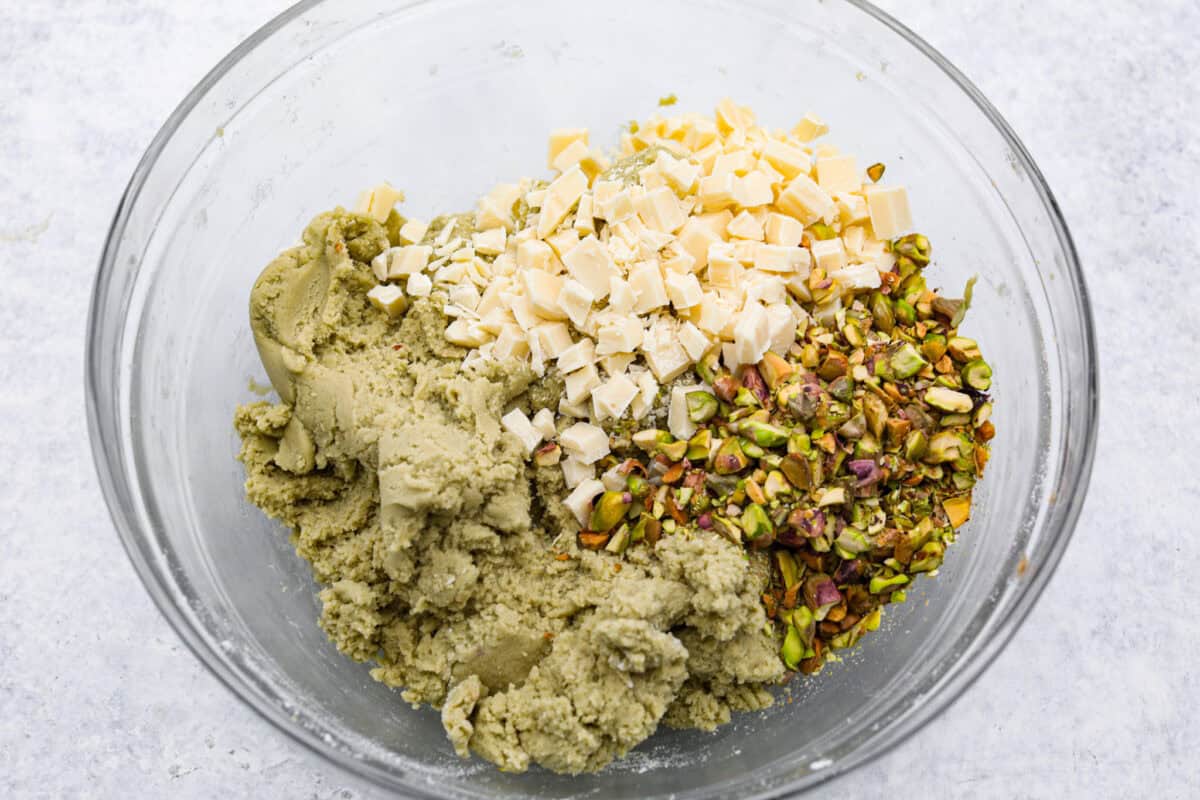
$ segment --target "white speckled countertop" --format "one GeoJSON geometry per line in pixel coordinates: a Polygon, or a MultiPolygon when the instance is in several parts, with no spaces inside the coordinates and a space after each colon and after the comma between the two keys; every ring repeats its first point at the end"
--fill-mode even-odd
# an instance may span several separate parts
{"type": "MultiPolygon", "coordinates": [[[[1197,187],[1200,176],[1200,9],[1193,0],[1051,0],[998,3],[981,0],[890,0],[882,4],[956,63],[1004,113],[1044,171],[1072,227],[1091,284],[1102,362],[1102,409],[1099,448],[1090,495],[1066,558],[1030,618],[998,662],[937,721],[884,759],[838,780],[829,791],[847,797],[1195,797],[1200,788],[1200,618],[1195,609],[1200,561],[1200,492],[1194,472],[1200,366],[1197,187]]],[[[271,728],[218,684],[176,638],[139,584],[118,542],[95,483],[83,413],[83,327],[92,275],[110,218],[136,160],[180,97],[231,47],[287,4],[282,0],[70,0],[0,1],[0,447],[10,463],[0,484],[0,797],[377,797],[271,728]]]]}

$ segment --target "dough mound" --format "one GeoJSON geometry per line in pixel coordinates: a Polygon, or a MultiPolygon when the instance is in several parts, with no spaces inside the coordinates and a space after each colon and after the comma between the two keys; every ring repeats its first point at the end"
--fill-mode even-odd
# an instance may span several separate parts
{"type": "Polygon", "coordinates": [[[283,253],[263,271],[251,296],[251,323],[262,361],[282,402],[245,404],[235,412],[248,498],[291,529],[294,545],[323,585],[321,625],[343,653],[356,660],[375,662],[374,678],[402,690],[406,701],[440,706],[446,732],[460,756],[473,752],[512,772],[535,764],[564,774],[597,771],[651,735],[659,724],[710,729],[729,720],[731,711],[766,707],[783,668],[760,601],[768,575],[764,560],[711,533],[680,533],[617,556],[576,547],[577,524],[559,502],[565,492],[560,469],[528,465],[519,442],[499,426],[500,415],[517,406],[531,414],[557,397],[516,362],[462,368],[462,352],[442,338],[444,295],[418,301],[397,321],[371,306],[365,295],[375,282],[368,262],[389,243],[388,226],[340,210],[316,217],[304,234],[303,244],[283,253]]]}

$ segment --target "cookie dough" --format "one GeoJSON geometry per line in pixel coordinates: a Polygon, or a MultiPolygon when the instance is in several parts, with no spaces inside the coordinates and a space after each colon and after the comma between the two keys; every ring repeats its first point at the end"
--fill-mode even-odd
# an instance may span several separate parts
{"type": "Polygon", "coordinates": [[[251,295],[251,323],[262,362],[281,403],[249,403],[235,412],[248,498],[292,530],[292,541],[323,586],[321,624],[341,651],[355,660],[375,662],[374,678],[400,689],[408,703],[439,706],[447,733],[458,754],[474,753],[511,772],[536,764],[564,774],[598,770],[651,735],[660,724],[709,730],[729,720],[732,711],[767,707],[783,666],[760,598],[770,577],[765,559],[707,531],[683,531],[619,556],[577,548],[578,521],[561,505],[566,489],[560,468],[532,466],[519,439],[501,426],[500,417],[515,407],[530,415],[557,404],[562,389],[551,373],[536,382],[525,363],[482,361],[463,368],[464,350],[446,341],[445,294],[435,291],[394,319],[366,297],[377,283],[369,262],[398,239],[399,221],[337,210],[315,218],[298,246],[280,255],[263,271],[251,295]]]}

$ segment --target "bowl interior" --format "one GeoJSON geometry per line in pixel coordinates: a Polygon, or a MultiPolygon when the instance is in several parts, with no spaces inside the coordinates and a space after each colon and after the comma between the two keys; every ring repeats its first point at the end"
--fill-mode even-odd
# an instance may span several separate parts
{"type": "Polygon", "coordinates": [[[345,765],[408,793],[482,797],[751,796],[810,784],[873,755],[919,724],[965,685],[1010,633],[1064,546],[1090,453],[1088,322],[1069,242],[1022,151],[944,70],[876,16],[843,2],[528,2],[517,6],[473,0],[405,3],[365,1],[308,5],[284,16],[199,87],[153,150],[117,223],[97,290],[90,369],[102,478],[131,553],[156,598],[188,642],[240,694],[287,730],[345,765]],[[709,112],[724,95],[751,106],[773,127],[790,127],[807,110],[831,124],[830,142],[868,162],[887,162],[887,181],[908,185],[918,226],[935,244],[931,281],[955,294],[972,274],[980,278],[964,331],[980,341],[994,369],[996,438],[988,477],[976,493],[976,510],[936,580],[919,580],[906,605],[890,608],[883,628],[818,678],[792,680],[770,711],[740,717],[714,734],[662,732],[599,776],[509,775],[455,758],[433,710],[415,710],[334,649],[317,625],[316,587],[282,530],[244,500],[231,414],[266,382],[250,336],[246,311],[250,287],[262,266],[295,239],[311,217],[385,178],[408,193],[406,213],[423,217],[463,208],[498,181],[544,172],[545,136],[552,127],[588,126],[595,142],[613,142],[623,121],[648,115],[669,92],[679,95],[677,110],[709,112]]]}

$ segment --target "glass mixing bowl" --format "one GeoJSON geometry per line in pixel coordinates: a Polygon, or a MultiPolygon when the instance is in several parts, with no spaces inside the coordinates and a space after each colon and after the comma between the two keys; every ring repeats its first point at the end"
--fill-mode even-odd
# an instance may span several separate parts
{"type": "Polygon", "coordinates": [[[1065,225],[1038,170],[1000,116],[956,70],[901,25],[864,3],[784,0],[610,0],[605,3],[349,0],[301,3],[249,38],[204,79],[169,119],[133,176],[106,243],[91,306],[86,377],[92,442],[103,490],[128,553],[162,612],[200,659],[242,699],[288,734],[340,766],[410,797],[776,797],[795,793],[877,755],[923,725],[963,691],[1009,640],[1057,565],[1081,506],[1093,453],[1098,390],[1092,324],[1080,267],[1065,225]],[[905,605],[889,608],[883,628],[817,678],[791,681],[792,702],[737,718],[714,734],[663,731],[599,775],[502,774],[486,763],[456,759],[432,709],[415,710],[334,649],[317,625],[316,586],[282,530],[245,501],[231,417],[236,404],[254,399],[253,380],[266,384],[246,321],[248,293],[261,267],[295,239],[311,217],[385,178],[408,192],[410,214],[465,208],[494,183],[540,170],[550,128],[587,125],[598,140],[627,120],[654,111],[658,97],[674,92],[681,110],[710,111],[724,95],[753,107],[767,124],[785,128],[811,109],[832,125],[831,141],[866,160],[887,162],[889,180],[908,185],[918,226],[935,244],[931,281],[955,293],[973,273],[981,277],[964,331],[981,341],[995,371],[997,437],[987,478],[976,493],[976,510],[936,580],[919,580],[905,605]]]}

